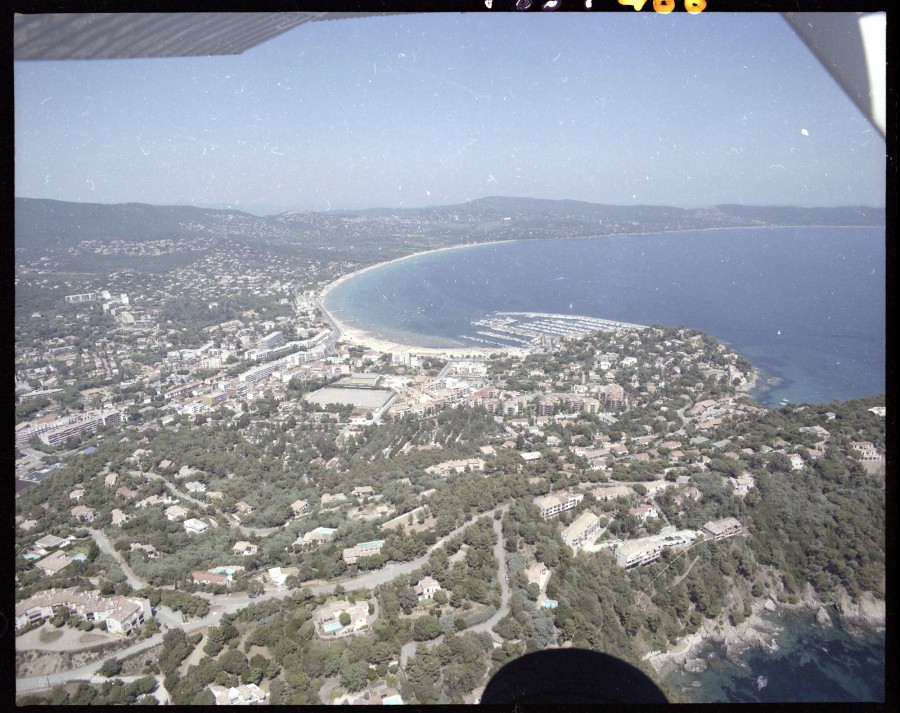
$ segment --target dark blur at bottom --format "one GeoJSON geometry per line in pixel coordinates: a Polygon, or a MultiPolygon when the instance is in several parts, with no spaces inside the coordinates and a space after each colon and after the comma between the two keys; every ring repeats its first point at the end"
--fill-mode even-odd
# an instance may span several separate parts
{"type": "Polygon", "coordinates": [[[528,654],[508,663],[488,682],[479,703],[488,705],[509,704],[537,705],[550,704],[663,704],[669,703],[661,690],[647,675],[628,663],[609,655],[581,649],[553,649],[528,654]]]}

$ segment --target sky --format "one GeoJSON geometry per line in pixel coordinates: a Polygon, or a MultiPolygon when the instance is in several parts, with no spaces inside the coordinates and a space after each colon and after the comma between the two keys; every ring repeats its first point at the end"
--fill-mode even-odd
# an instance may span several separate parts
{"type": "Polygon", "coordinates": [[[885,205],[885,142],[779,15],[764,13],[539,13],[413,14],[306,23],[238,56],[67,61],[18,61],[14,63],[15,195],[90,203],[141,203],[235,208],[263,214],[293,209],[316,211],[457,204],[487,196],[569,199],[609,204],[699,207],[727,203],[816,206],[885,205]]]}

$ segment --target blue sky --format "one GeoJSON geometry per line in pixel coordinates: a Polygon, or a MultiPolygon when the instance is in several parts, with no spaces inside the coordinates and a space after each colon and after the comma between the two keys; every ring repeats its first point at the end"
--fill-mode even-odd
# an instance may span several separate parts
{"type": "Polygon", "coordinates": [[[308,23],[235,57],[15,63],[15,195],[83,202],[221,206],[263,212],[452,204],[491,195],[572,199],[611,204],[653,204],[693,207],[727,203],[794,205],[885,205],[885,143],[778,14],[742,13],[645,13],[501,13],[401,15],[308,23]]]}

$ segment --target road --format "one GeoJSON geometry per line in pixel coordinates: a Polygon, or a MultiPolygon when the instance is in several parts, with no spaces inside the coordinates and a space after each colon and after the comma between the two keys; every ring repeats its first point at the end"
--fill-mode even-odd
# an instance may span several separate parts
{"type": "MultiPolygon", "coordinates": [[[[498,579],[501,590],[501,605],[492,617],[484,622],[471,626],[459,633],[470,632],[490,632],[496,624],[508,614],[509,606],[509,589],[507,581],[508,573],[506,562],[505,540],[502,534],[502,520],[494,520],[493,525],[494,529],[497,534],[497,541],[494,548],[494,554],[498,562],[498,579]]],[[[405,669],[408,660],[414,653],[419,643],[424,643],[428,649],[444,640],[442,635],[433,640],[425,642],[409,642],[401,647],[401,666],[405,669]]],[[[504,513],[508,506],[503,506],[502,510],[504,513]]]]}
{"type": "MultiPolygon", "coordinates": [[[[433,550],[472,524],[473,520],[468,520],[433,544],[424,555],[410,562],[386,565],[382,568],[347,579],[304,587],[314,594],[331,592],[338,583],[346,590],[363,588],[372,589],[401,575],[408,574],[424,564],[433,550]]],[[[245,593],[205,596],[210,602],[210,612],[204,617],[184,624],[180,626],[187,634],[217,623],[224,613],[233,614],[255,602],[273,598],[283,599],[292,592],[286,588],[262,593],[254,599],[245,593]]],[[[89,680],[102,664],[102,660],[79,668],[45,676],[16,679],[16,693],[44,690],[55,685],[74,680],[89,680]]],[[[499,536],[494,555],[499,552],[501,583],[501,610],[489,621],[499,620],[508,606],[508,591],[505,580],[505,552],[499,536]]],[[[162,642],[163,632],[138,643],[117,654],[117,657],[129,656],[152,647],[162,642]]],[[[498,511],[505,514],[510,505],[504,504],[486,513],[481,514],[475,517],[491,516],[498,511]]],[[[500,534],[501,521],[494,520],[494,529],[500,534]]]]}
{"type": "Polygon", "coordinates": [[[116,550],[102,531],[87,528],[87,530],[93,538],[101,551],[113,557],[119,565],[126,577],[127,583],[135,590],[143,589],[148,586],[147,582],[136,575],[127,563],[121,553],[116,550]]]}

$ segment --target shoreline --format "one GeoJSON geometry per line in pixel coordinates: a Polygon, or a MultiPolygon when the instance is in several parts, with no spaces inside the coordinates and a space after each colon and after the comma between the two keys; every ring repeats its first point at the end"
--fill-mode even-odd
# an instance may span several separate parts
{"type": "Polygon", "coordinates": [[[777,638],[782,629],[779,622],[787,617],[806,617],[814,620],[817,627],[829,628],[835,624],[832,618],[836,618],[839,625],[849,636],[858,639],[885,630],[885,601],[876,599],[870,592],[863,593],[858,602],[853,602],[846,592],[839,593],[831,603],[823,601],[807,582],[796,604],[774,603],[775,592],[771,592],[765,601],[754,601],[751,615],[738,625],[733,625],[722,616],[714,620],[704,619],[698,631],[680,639],[664,651],[650,651],[642,657],[656,672],[660,678],[668,678],[679,670],[689,673],[701,673],[707,669],[705,655],[711,646],[720,646],[725,649],[725,657],[734,664],[743,665],[742,654],[752,647],[767,653],[778,650],[777,638]]]}

